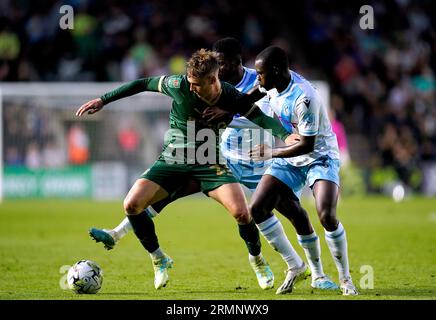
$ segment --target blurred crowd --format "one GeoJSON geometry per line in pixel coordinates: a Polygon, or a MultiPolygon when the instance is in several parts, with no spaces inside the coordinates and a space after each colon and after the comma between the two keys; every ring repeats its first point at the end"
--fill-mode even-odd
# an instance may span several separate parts
{"type": "Polygon", "coordinates": [[[352,160],[369,169],[389,166],[394,168],[403,183],[419,189],[419,182],[414,183],[413,173],[423,162],[436,160],[436,111],[435,105],[436,37],[436,8],[431,0],[348,1],[311,0],[292,3],[293,11],[283,10],[280,2],[255,0],[244,2],[225,0],[199,0],[181,1],[159,0],[103,1],[5,0],[0,2],[0,81],[128,81],[139,77],[184,72],[186,58],[199,47],[210,47],[213,42],[224,36],[232,36],[240,39],[244,49],[244,59],[247,65],[252,65],[255,55],[265,47],[272,44],[280,45],[289,51],[293,69],[311,79],[327,80],[331,88],[331,109],[338,127],[343,126],[348,136],[354,139],[349,145],[352,160]],[[74,28],[64,30],[59,27],[59,8],[66,3],[74,8],[74,28]],[[374,29],[361,30],[359,9],[362,4],[370,5],[374,10],[374,29]]]}
{"type": "Polygon", "coordinates": [[[189,1],[147,0],[116,1],[112,0],[69,0],[64,1],[46,0],[2,0],[0,4],[0,80],[23,81],[103,81],[129,80],[144,75],[158,75],[166,73],[179,73],[184,71],[186,57],[201,47],[210,47],[212,43],[224,35],[231,34],[240,38],[247,52],[253,55],[266,45],[278,31],[274,22],[274,13],[264,1],[254,0],[248,3],[225,0],[211,1],[193,0],[189,1]],[[59,23],[63,15],[59,12],[62,5],[70,5],[74,10],[74,22],[73,29],[62,30],[59,23]]]}
{"type": "Polygon", "coordinates": [[[348,135],[356,133],[366,137],[367,146],[356,159],[361,165],[371,168],[390,166],[394,168],[400,180],[406,185],[419,190],[421,179],[413,174],[418,173],[423,162],[436,160],[436,81],[435,77],[436,65],[436,9],[432,1],[398,1],[367,1],[374,9],[375,22],[374,29],[362,30],[356,20],[356,5],[345,6],[326,1],[313,1],[306,6],[306,17],[308,21],[305,38],[306,52],[310,54],[310,62],[326,73],[333,90],[331,105],[337,115],[346,125],[348,135]]]}
{"type": "Polygon", "coordinates": [[[65,157],[58,143],[53,126],[55,124],[47,108],[37,108],[30,104],[14,103],[8,105],[4,109],[3,115],[4,125],[3,135],[4,161],[6,165],[19,167],[24,166],[30,169],[36,169],[42,167],[62,167],[65,163],[65,157]]]}

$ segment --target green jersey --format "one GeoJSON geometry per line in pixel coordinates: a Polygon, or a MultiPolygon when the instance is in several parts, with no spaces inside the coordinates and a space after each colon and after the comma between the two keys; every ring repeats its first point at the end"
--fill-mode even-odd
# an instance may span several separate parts
{"type": "MultiPolygon", "coordinates": [[[[190,85],[185,75],[166,76],[145,78],[133,81],[102,96],[101,98],[104,104],[144,91],[151,91],[163,93],[173,99],[172,106],[170,113],[169,128],[164,140],[163,152],[160,159],[174,157],[176,161],[192,162],[199,149],[207,153],[207,159],[211,161],[218,161],[219,155],[219,143],[220,129],[224,129],[228,123],[208,123],[202,117],[203,111],[210,105],[189,89],[190,85]]],[[[250,110],[246,117],[263,128],[272,130],[272,134],[283,140],[290,134],[273,118],[266,116],[260,109],[256,108],[250,110]]],[[[235,87],[225,82],[221,82],[222,91],[219,98],[215,104],[219,106],[236,106],[244,94],[240,93],[235,87]]],[[[244,106],[244,110],[251,109],[244,106]]]]}

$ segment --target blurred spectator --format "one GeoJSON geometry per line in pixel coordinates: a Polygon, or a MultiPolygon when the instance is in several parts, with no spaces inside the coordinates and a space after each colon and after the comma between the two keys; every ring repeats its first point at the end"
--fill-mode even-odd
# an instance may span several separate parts
{"type": "Polygon", "coordinates": [[[42,162],[44,167],[47,168],[60,168],[64,166],[65,166],[66,162],[64,150],[59,146],[53,138],[49,138],[46,142],[44,147],[42,151],[42,162]]]}
{"type": "Polygon", "coordinates": [[[21,47],[21,44],[18,36],[9,29],[8,26],[10,23],[7,18],[0,17],[0,80],[13,80],[17,75],[17,65],[21,47]]]}
{"type": "Polygon", "coordinates": [[[86,12],[83,6],[75,16],[74,23],[74,28],[71,32],[74,43],[73,45],[75,49],[74,54],[69,54],[65,56],[64,65],[64,73],[66,68],[68,68],[67,62],[70,62],[71,66],[70,67],[76,68],[80,65],[82,76],[77,78],[85,80],[92,80],[83,75],[86,74],[88,70],[91,71],[97,72],[98,62],[101,57],[98,56],[101,54],[101,36],[97,19],[92,15],[86,12]]]}
{"type": "Polygon", "coordinates": [[[18,147],[16,146],[8,146],[6,147],[5,158],[5,164],[8,166],[23,166],[24,164],[24,160],[19,151],[18,147]]]}
{"type": "Polygon", "coordinates": [[[187,60],[186,57],[179,53],[175,53],[169,60],[169,73],[172,74],[184,74],[185,72],[185,65],[187,60]]]}
{"type": "Polygon", "coordinates": [[[90,141],[88,135],[82,125],[78,124],[73,124],[70,128],[67,135],[68,149],[68,159],[71,164],[76,165],[81,165],[87,163],[89,159],[89,145],[90,141]]]}
{"type": "Polygon", "coordinates": [[[37,143],[35,142],[30,142],[27,147],[26,149],[25,160],[25,164],[27,168],[33,169],[37,169],[41,167],[42,165],[42,159],[40,149],[37,143]]]}
{"type": "Polygon", "coordinates": [[[129,164],[134,163],[137,159],[137,153],[139,149],[140,139],[140,135],[138,131],[131,125],[125,123],[118,132],[118,142],[121,148],[122,152],[122,159],[129,164]]]}

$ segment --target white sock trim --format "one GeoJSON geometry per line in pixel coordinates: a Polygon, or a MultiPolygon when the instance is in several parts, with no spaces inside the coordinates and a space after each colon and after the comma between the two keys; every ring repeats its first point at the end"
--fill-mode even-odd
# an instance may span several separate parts
{"type": "Polygon", "coordinates": [[[325,230],[325,235],[327,239],[333,241],[338,238],[339,238],[344,235],[345,231],[345,230],[340,221],[336,230],[330,232],[330,231],[325,230]]]}
{"type": "Polygon", "coordinates": [[[145,209],[148,214],[150,218],[154,218],[155,217],[159,214],[158,212],[154,210],[152,206],[149,206],[145,209]]]}
{"type": "Polygon", "coordinates": [[[262,222],[258,224],[257,225],[259,229],[262,234],[267,235],[273,231],[274,231],[274,228],[273,228],[276,224],[280,222],[278,218],[274,215],[272,216],[263,222],[262,222]]]}
{"type": "Polygon", "coordinates": [[[307,235],[301,235],[297,234],[297,238],[299,243],[301,244],[313,242],[317,240],[318,238],[318,237],[315,231],[311,234],[307,235]]]}
{"type": "Polygon", "coordinates": [[[128,218],[126,217],[125,217],[118,226],[113,229],[114,232],[116,233],[118,240],[123,237],[130,231],[132,230],[132,227],[130,222],[128,218]]]}
{"type": "Polygon", "coordinates": [[[278,252],[287,265],[288,269],[298,268],[305,263],[303,261],[295,250],[287,237],[282,225],[279,219],[274,215],[263,222],[257,225],[261,234],[263,235],[272,248],[278,252]]]}

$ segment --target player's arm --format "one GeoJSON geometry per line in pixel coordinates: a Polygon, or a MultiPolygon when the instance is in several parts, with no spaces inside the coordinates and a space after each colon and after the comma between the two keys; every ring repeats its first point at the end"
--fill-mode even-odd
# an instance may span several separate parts
{"type": "Polygon", "coordinates": [[[244,116],[251,121],[261,127],[265,129],[270,129],[273,135],[284,141],[285,141],[290,134],[281,124],[279,121],[273,118],[266,115],[257,107],[251,109],[249,113],[245,114],[244,116]]]}
{"type": "Polygon", "coordinates": [[[304,136],[300,135],[300,140],[295,143],[291,145],[287,145],[282,147],[277,147],[272,149],[272,158],[287,158],[294,157],[309,153],[314,150],[315,140],[315,136],[304,136]]]}
{"type": "Polygon", "coordinates": [[[103,106],[117,100],[145,91],[159,91],[159,86],[163,78],[164,77],[149,77],[135,80],[117,88],[114,90],[106,93],[99,98],[89,101],[81,106],[76,112],[76,116],[81,116],[86,113],[91,114],[95,113],[101,110],[103,106]]]}
{"type": "Polygon", "coordinates": [[[298,119],[298,124],[299,138],[290,143],[285,146],[272,148],[262,145],[255,146],[249,153],[252,158],[258,160],[268,158],[288,158],[303,155],[312,152],[314,149],[316,137],[319,128],[318,109],[319,106],[315,103],[311,103],[310,99],[302,97],[296,107],[296,111],[298,119]]]}
{"type": "Polygon", "coordinates": [[[234,103],[230,105],[220,106],[214,106],[206,108],[203,113],[203,118],[207,121],[220,121],[224,119],[230,118],[237,114],[245,115],[251,112],[255,109],[257,109],[255,102],[259,100],[265,96],[266,92],[261,90],[259,85],[251,89],[245,94],[239,92],[235,89],[237,96],[234,103]]]}
{"type": "Polygon", "coordinates": [[[249,155],[253,160],[258,161],[265,160],[273,158],[287,158],[294,157],[309,153],[313,151],[315,142],[315,136],[304,136],[293,134],[287,137],[285,141],[286,145],[285,146],[272,148],[266,145],[261,144],[259,145],[255,145],[253,149],[249,151],[249,155]]]}
{"type": "Polygon", "coordinates": [[[245,94],[241,94],[237,99],[236,104],[232,109],[232,110],[236,110],[235,114],[239,113],[243,115],[248,114],[254,109],[258,109],[257,105],[255,105],[255,102],[261,99],[266,95],[266,91],[259,86],[255,86],[246,93],[245,94]]]}

